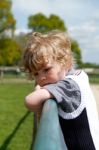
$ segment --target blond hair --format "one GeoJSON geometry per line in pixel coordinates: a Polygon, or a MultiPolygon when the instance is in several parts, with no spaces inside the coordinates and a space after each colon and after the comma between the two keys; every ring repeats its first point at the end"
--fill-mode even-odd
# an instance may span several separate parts
{"type": "Polygon", "coordinates": [[[29,72],[30,75],[32,76],[34,73],[35,72],[39,70],[46,65],[49,61],[51,59],[62,65],[64,67],[68,69],[71,68],[73,62],[72,60],[71,47],[71,43],[69,38],[65,33],[58,31],[54,31],[44,34],[37,32],[33,32],[30,37],[27,44],[26,48],[23,55],[23,61],[24,69],[29,72]]]}

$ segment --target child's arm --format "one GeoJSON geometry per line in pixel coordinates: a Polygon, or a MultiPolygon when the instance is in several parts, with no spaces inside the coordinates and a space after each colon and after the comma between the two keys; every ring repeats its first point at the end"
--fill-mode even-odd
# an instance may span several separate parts
{"type": "Polygon", "coordinates": [[[28,109],[32,111],[37,113],[42,107],[43,102],[48,99],[51,98],[52,98],[52,96],[46,89],[40,88],[41,89],[37,89],[33,92],[26,96],[25,100],[25,104],[28,109]]]}

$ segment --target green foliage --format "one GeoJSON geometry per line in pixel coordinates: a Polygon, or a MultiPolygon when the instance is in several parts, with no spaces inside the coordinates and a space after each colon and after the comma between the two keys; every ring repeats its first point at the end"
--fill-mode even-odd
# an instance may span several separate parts
{"type": "Polygon", "coordinates": [[[99,73],[88,73],[90,83],[97,84],[99,84],[99,73]]]}
{"type": "Polygon", "coordinates": [[[54,29],[58,29],[64,31],[68,30],[66,29],[63,21],[59,16],[55,15],[53,15],[53,14],[48,17],[47,18],[44,14],[40,13],[36,13],[38,14],[33,15],[28,18],[28,27],[34,31],[43,32],[47,32],[54,29]]]}
{"type": "MultiPolygon", "coordinates": [[[[34,31],[41,32],[47,32],[51,30],[57,29],[62,31],[65,32],[67,31],[67,29],[64,24],[63,20],[58,16],[57,15],[53,15],[53,14],[48,17],[47,17],[43,14],[42,13],[38,13],[38,14],[33,15],[28,18],[28,27],[34,31]]],[[[75,59],[78,67],[80,67],[82,63],[81,56],[81,50],[78,44],[75,40],[72,40],[72,46],[71,46],[74,56],[75,59]]]]}
{"type": "Polygon", "coordinates": [[[82,64],[83,69],[84,68],[95,68],[99,69],[99,64],[91,63],[86,63],[88,62],[82,64]]]}
{"type": "Polygon", "coordinates": [[[11,0],[0,0],[0,34],[3,33],[4,33],[4,31],[9,29],[14,30],[15,28],[16,21],[15,20],[11,11],[11,4],[12,6],[11,0]]]}
{"type": "Polygon", "coordinates": [[[21,33],[18,35],[14,36],[15,41],[18,43],[21,49],[22,52],[25,48],[27,41],[29,37],[29,34],[21,33]]]}
{"type": "Polygon", "coordinates": [[[5,67],[5,65],[9,66],[18,64],[19,61],[21,56],[21,51],[19,45],[16,43],[17,42],[11,39],[0,39],[0,65],[4,65],[5,67]]]}
{"type": "Polygon", "coordinates": [[[82,63],[81,52],[81,50],[77,42],[78,41],[72,40],[71,48],[74,56],[75,62],[76,60],[77,67],[81,67],[82,63]]]}

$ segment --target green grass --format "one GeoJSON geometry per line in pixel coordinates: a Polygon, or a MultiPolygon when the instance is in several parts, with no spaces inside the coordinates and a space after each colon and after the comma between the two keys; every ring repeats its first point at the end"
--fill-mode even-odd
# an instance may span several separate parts
{"type": "Polygon", "coordinates": [[[33,124],[33,113],[28,112],[24,105],[24,97],[33,89],[33,85],[30,83],[17,83],[3,84],[4,83],[0,84],[0,150],[30,150],[31,142],[32,142],[33,124]]]}
{"type": "MultiPolygon", "coordinates": [[[[31,148],[32,139],[33,127],[33,113],[28,112],[24,105],[24,98],[28,93],[32,91],[33,87],[33,83],[25,81],[17,77],[12,79],[8,78],[5,78],[0,80],[0,150],[30,150],[31,148]]],[[[94,75],[90,75],[89,78],[91,83],[98,83],[99,85],[99,76],[94,75]]]]}
{"type": "Polygon", "coordinates": [[[97,84],[99,84],[99,74],[89,74],[89,79],[90,83],[97,84]]]}

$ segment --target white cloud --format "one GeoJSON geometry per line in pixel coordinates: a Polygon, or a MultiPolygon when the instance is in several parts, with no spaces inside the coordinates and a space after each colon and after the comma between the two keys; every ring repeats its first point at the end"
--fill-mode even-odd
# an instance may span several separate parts
{"type": "Polygon", "coordinates": [[[24,28],[19,28],[21,29],[16,29],[15,31],[15,35],[19,35],[21,33],[29,33],[31,30],[24,28]]]}
{"type": "Polygon", "coordinates": [[[82,49],[82,55],[83,61],[88,62],[95,62],[99,63],[99,57],[98,59],[99,55],[99,34],[98,36],[99,30],[99,25],[94,20],[90,20],[92,21],[86,22],[84,23],[78,26],[79,25],[73,26],[72,25],[69,29],[70,34],[73,38],[77,40],[79,44],[81,49],[82,49]]]}
{"type": "MultiPolygon", "coordinates": [[[[23,32],[27,33],[28,31],[27,27],[26,26],[28,19],[27,21],[28,16],[41,12],[48,16],[50,14],[55,14],[61,17],[64,21],[68,29],[71,36],[72,37],[77,40],[82,50],[83,58],[85,60],[92,61],[90,56],[95,56],[95,57],[99,56],[99,32],[99,13],[98,4],[99,4],[98,0],[93,1],[93,0],[69,0],[45,0],[12,0],[13,5],[12,10],[17,21],[17,27],[16,34],[23,32]]],[[[99,64],[99,59],[93,59],[93,60],[98,62],[99,64]]]]}
{"type": "Polygon", "coordinates": [[[98,19],[99,22],[99,9],[96,9],[92,14],[93,19],[97,19],[96,20],[98,19]]]}
{"type": "Polygon", "coordinates": [[[87,43],[88,41],[88,43],[93,40],[94,41],[98,40],[97,41],[99,40],[99,37],[97,33],[99,33],[99,27],[96,23],[90,22],[85,22],[84,24],[77,26],[78,25],[69,27],[69,31],[71,36],[79,40],[80,41],[82,41],[82,43],[87,43]]]}
{"type": "Polygon", "coordinates": [[[76,4],[74,1],[70,0],[68,4],[68,0],[61,0],[63,1],[57,0],[35,0],[37,1],[33,0],[13,0],[13,8],[11,9],[16,10],[18,10],[19,11],[27,14],[28,12],[28,14],[32,12],[42,11],[43,12],[47,13],[51,12],[49,13],[54,12],[60,12],[60,11],[65,13],[66,12],[70,13],[71,12],[72,15],[72,12],[70,11],[69,11],[70,9],[74,10],[76,7],[76,9],[80,9],[81,5],[81,1],[80,3],[79,0],[77,0],[76,1],[76,4]],[[77,1],[79,2],[77,4],[77,1]]]}
{"type": "MultiPolygon", "coordinates": [[[[35,0],[37,1],[33,0],[13,0],[12,11],[14,12],[15,16],[15,18],[19,20],[20,16],[23,15],[23,17],[28,17],[30,15],[37,14],[35,13],[41,12],[48,16],[49,15],[53,13],[58,15],[64,19],[64,22],[66,18],[66,21],[67,19],[68,21],[71,16],[73,19],[74,15],[75,14],[78,14],[82,7],[82,2],[84,1],[80,0],[82,1],[76,0],[77,1],[70,0],[68,3],[68,0],[61,0],[63,1],[57,0],[35,0]]],[[[77,17],[78,19],[78,15],[75,15],[77,17]]]]}
{"type": "Polygon", "coordinates": [[[40,11],[43,10],[47,10],[44,8],[48,7],[46,1],[42,0],[37,1],[31,0],[13,0],[13,10],[19,10],[21,14],[22,13],[27,15],[28,14],[32,14],[30,13],[40,11]]]}
{"type": "Polygon", "coordinates": [[[91,22],[86,22],[80,25],[73,26],[69,27],[69,31],[72,33],[77,33],[75,32],[82,34],[84,34],[91,33],[91,34],[98,31],[99,33],[99,25],[98,25],[94,22],[89,21],[91,22]]]}

